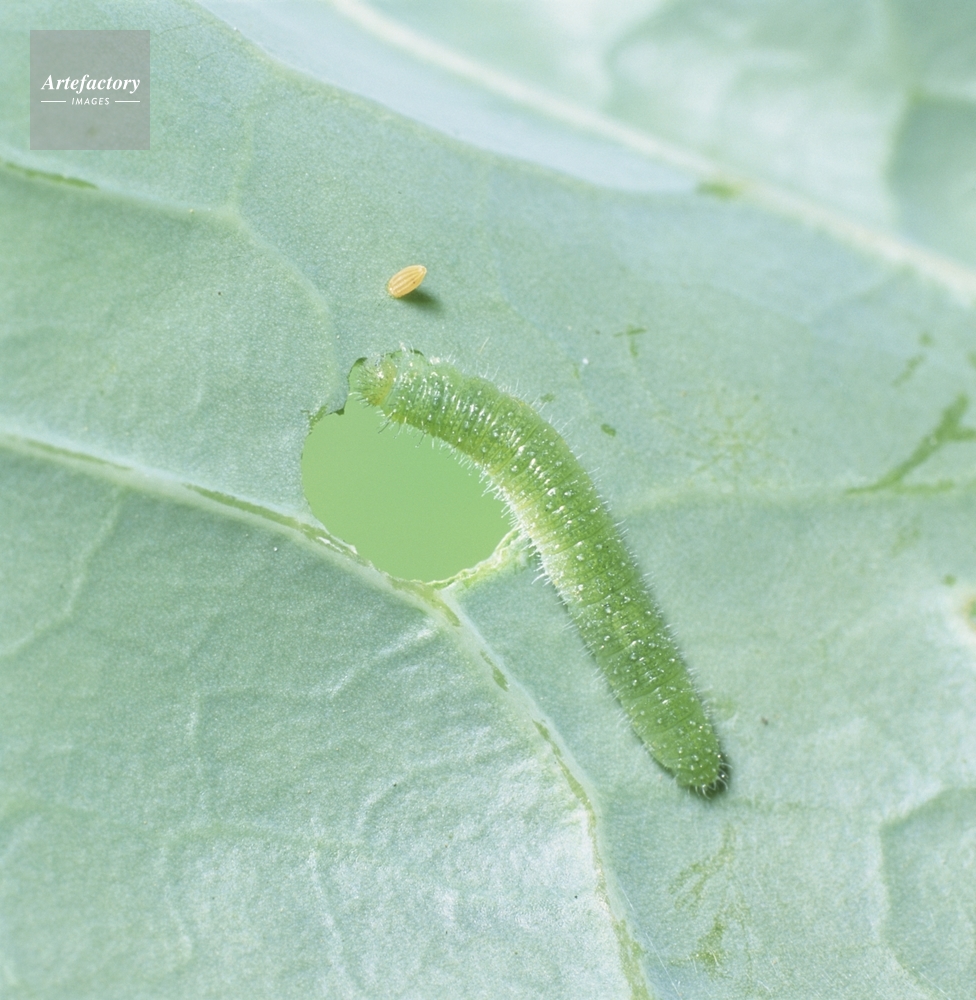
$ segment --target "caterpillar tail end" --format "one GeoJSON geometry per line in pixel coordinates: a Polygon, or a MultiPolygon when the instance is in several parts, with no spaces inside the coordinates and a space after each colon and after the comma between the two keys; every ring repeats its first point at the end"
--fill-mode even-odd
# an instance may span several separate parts
{"type": "Polygon", "coordinates": [[[727,760],[720,750],[714,734],[709,732],[710,739],[684,753],[677,759],[666,760],[658,758],[665,767],[673,773],[678,784],[706,798],[711,798],[725,791],[729,783],[729,770],[727,760]]]}
{"type": "Polygon", "coordinates": [[[635,701],[623,701],[635,731],[652,757],[673,776],[677,784],[706,798],[722,793],[729,786],[729,766],[714,729],[706,716],[704,708],[691,686],[690,678],[674,679],[666,689],[657,688],[635,701]]]}
{"type": "Polygon", "coordinates": [[[350,389],[360,394],[368,404],[380,407],[390,394],[396,378],[397,368],[394,360],[389,356],[370,359],[360,358],[352,368],[349,378],[350,389]]]}

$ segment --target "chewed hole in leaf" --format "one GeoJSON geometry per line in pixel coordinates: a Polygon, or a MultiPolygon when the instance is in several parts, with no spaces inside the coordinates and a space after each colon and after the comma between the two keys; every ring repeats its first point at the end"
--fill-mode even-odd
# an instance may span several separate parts
{"type": "Polygon", "coordinates": [[[314,514],[332,534],[352,545],[378,568],[402,579],[444,580],[488,557],[511,527],[503,504],[487,491],[477,472],[464,466],[438,442],[407,427],[389,424],[381,413],[350,396],[343,412],[330,414],[318,421],[306,439],[302,457],[303,490],[314,514]]]}

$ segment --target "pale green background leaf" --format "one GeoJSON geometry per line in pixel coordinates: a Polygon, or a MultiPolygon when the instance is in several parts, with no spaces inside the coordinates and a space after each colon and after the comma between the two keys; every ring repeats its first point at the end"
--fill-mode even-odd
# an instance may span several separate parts
{"type": "MultiPolygon", "coordinates": [[[[470,5],[448,20],[436,4],[371,7],[315,4],[7,3],[0,14],[0,220],[0,984],[6,997],[972,997],[976,856],[976,541],[974,537],[976,344],[970,250],[960,241],[967,201],[944,194],[931,142],[965,159],[964,138],[945,123],[865,129],[887,166],[809,120],[821,156],[850,159],[826,193],[792,132],[769,129],[771,101],[847,109],[865,100],[861,77],[887,93],[917,93],[920,69],[847,29],[811,36],[802,5],[747,5],[803,51],[804,74],[759,73],[734,108],[688,124],[677,58],[640,61],[648,46],[692,51],[718,75],[749,51],[744,8],[683,4],[614,6],[589,62],[632,87],[617,105],[589,77],[567,78],[576,48],[551,26],[557,5],[470,5]],[[679,789],[638,743],[529,553],[517,542],[446,589],[393,581],[362,562],[315,522],[301,493],[300,450],[314,415],[342,405],[352,361],[406,343],[537,400],[595,476],[660,597],[709,703],[733,769],[729,792],[707,803],[679,789]],[[26,94],[29,28],[148,28],[152,31],[153,127],[151,152],[31,152],[26,94]],[[427,264],[430,309],[387,298],[385,279],[412,260],[427,264]]],[[[949,7],[929,24],[926,78],[976,73],[949,7]]]]}
{"type": "MultiPolygon", "coordinates": [[[[585,0],[378,0],[371,6],[484,67],[498,69],[517,79],[673,144],[674,152],[693,150],[750,182],[773,182],[860,221],[904,234],[946,254],[976,265],[976,185],[973,173],[976,138],[976,8],[965,0],[944,0],[935,6],[922,0],[807,0],[717,3],[713,0],[585,0]]],[[[338,0],[338,6],[364,19],[369,8],[355,0],[338,0]]]]}

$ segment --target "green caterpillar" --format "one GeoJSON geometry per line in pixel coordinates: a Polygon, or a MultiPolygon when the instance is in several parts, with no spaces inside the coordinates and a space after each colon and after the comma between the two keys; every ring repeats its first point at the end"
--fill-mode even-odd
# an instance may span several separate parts
{"type": "Polygon", "coordinates": [[[464,375],[452,366],[402,349],[376,359],[356,362],[350,377],[351,388],[397,423],[408,423],[442,440],[473,461],[489,478],[509,506],[519,527],[533,542],[549,580],[554,584],[588,647],[652,756],[674,775],[680,785],[706,793],[725,785],[727,771],[718,741],[659,608],[591,480],[558,432],[527,404],[499,390],[487,380],[464,375]]]}

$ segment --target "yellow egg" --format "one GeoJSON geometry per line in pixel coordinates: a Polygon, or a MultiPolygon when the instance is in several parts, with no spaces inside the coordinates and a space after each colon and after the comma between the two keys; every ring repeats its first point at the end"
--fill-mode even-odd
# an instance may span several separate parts
{"type": "Polygon", "coordinates": [[[387,291],[395,298],[401,298],[418,288],[424,279],[427,271],[426,266],[415,264],[403,268],[391,277],[387,284],[387,291]]]}

